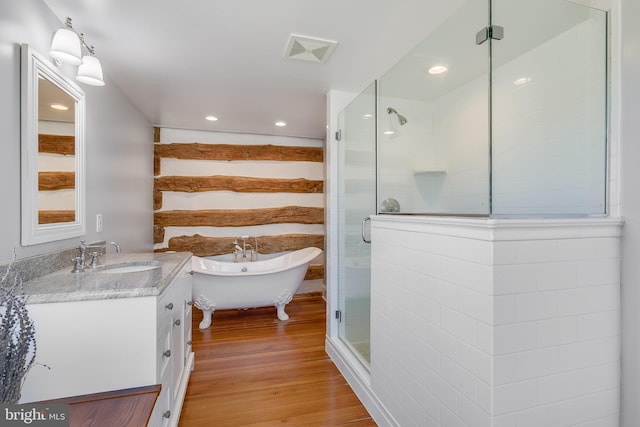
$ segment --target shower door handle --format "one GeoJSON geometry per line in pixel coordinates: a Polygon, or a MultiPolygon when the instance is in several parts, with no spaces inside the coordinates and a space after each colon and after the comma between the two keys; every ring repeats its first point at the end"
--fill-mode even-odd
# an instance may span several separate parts
{"type": "Polygon", "coordinates": [[[370,217],[366,217],[362,220],[361,227],[361,237],[364,243],[371,243],[371,240],[367,240],[365,234],[365,226],[366,222],[370,221],[370,217]]]}

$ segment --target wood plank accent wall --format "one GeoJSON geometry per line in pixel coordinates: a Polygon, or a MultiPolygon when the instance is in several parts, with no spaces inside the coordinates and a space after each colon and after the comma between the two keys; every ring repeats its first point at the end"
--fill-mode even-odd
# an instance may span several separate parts
{"type": "MultiPolygon", "coordinates": [[[[195,256],[211,256],[228,254],[234,246],[234,237],[208,237],[197,234],[192,236],[184,236],[174,237],[169,240],[169,247],[165,250],[184,251],[192,252],[195,256]]],[[[256,237],[258,249],[260,254],[269,254],[286,251],[290,251],[312,246],[324,249],[324,235],[286,234],[288,235],[270,236],[264,236],[256,237]]],[[[254,240],[251,238],[250,244],[254,245],[254,240]]]]}
{"type": "Polygon", "coordinates": [[[182,143],[160,144],[155,145],[155,154],[161,158],[191,159],[206,160],[224,160],[228,161],[239,160],[265,160],[288,161],[298,161],[323,162],[323,149],[314,147],[298,147],[267,145],[241,145],[219,144],[203,144],[195,142],[193,143],[182,143]]]}
{"type": "Polygon", "coordinates": [[[288,223],[311,224],[322,224],[324,220],[324,208],[303,207],[295,206],[288,206],[280,208],[211,210],[179,210],[159,212],[154,213],[154,224],[161,226],[198,226],[233,227],[288,223]]]}
{"type": "Polygon", "coordinates": [[[157,177],[154,184],[156,191],[170,191],[193,192],[216,191],[253,192],[281,192],[304,193],[323,193],[323,181],[302,179],[283,179],[250,177],[228,176],[211,176],[199,177],[179,176],[157,177]]]}
{"type": "MultiPolygon", "coordinates": [[[[163,128],[154,128],[154,242],[156,251],[189,251],[198,256],[214,256],[232,253],[235,239],[242,235],[256,237],[260,254],[272,254],[313,246],[324,249],[324,199],[315,195],[322,195],[324,191],[323,179],[300,177],[279,176],[278,172],[292,164],[299,168],[309,167],[316,171],[322,168],[324,152],[320,141],[314,141],[308,146],[296,145],[297,140],[281,137],[283,145],[277,145],[278,137],[263,137],[247,134],[248,142],[236,143],[243,135],[188,131],[170,130],[172,138],[186,140],[202,135],[208,142],[185,142],[163,141],[163,128]],[[252,175],[252,165],[272,165],[274,176],[252,175]],[[239,173],[230,173],[224,167],[237,161],[251,163],[239,173]],[[289,200],[283,206],[263,207],[264,200],[289,200]],[[315,227],[311,232],[281,232],[289,227],[315,227]],[[171,162],[172,170],[180,170],[180,173],[166,173],[165,161],[171,162]],[[199,172],[191,171],[189,166],[194,161],[198,161],[199,172]],[[278,225],[279,230],[270,235],[268,225],[278,225]],[[243,209],[233,205],[237,200],[242,200],[243,209]],[[196,208],[191,197],[201,197],[196,208]],[[172,204],[167,205],[167,197],[172,198],[172,204]],[[273,198],[263,199],[268,194],[274,194],[273,198]],[[211,200],[230,201],[222,204],[211,200]],[[260,229],[260,234],[256,236],[255,229],[260,229]],[[229,135],[230,142],[223,141],[229,135]],[[301,199],[293,198],[297,193],[301,199]]],[[[324,263],[310,266],[305,280],[324,279],[324,263]]]]}

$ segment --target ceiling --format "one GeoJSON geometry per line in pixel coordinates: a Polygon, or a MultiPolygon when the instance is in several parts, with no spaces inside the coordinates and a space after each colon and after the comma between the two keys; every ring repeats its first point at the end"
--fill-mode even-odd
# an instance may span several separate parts
{"type": "Polygon", "coordinates": [[[465,0],[410,0],[197,0],[44,0],[62,23],[69,15],[77,32],[83,33],[101,61],[108,85],[118,86],[125,94],[155,126],[205,130],[325,138],[326,92],[331,89],[358,93],[397,62],[465,0]],[[291,34],[337,41],[337,47],[324,64],[282,58],[291,34]],[[274,121],[287,121],[287,127],[274,127],[274,121]],[[208,114],[220,118],[214,123],[204,119],[208,114]]]}

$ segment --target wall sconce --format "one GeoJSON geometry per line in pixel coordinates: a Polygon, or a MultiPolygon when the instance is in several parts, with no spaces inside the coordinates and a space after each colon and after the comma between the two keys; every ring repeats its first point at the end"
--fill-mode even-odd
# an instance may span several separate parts
{"type": "Polygon", "coordinates": [[[57,30],[54,34],[51,45],[50,51],[50,55],[59,67],[62,63],[67,63],[71,65],[78,66],[76,80],[89,85],[98,86],[105,85],[100,61],[94,55],[94,47],[87,44],[84,38],[84,34],[79,34],[74,31],[72,27],[71,18],[67,17],[64,27],[57,30]],[[86,48],[88,54],[82,57],[82,47],[86,48]]]}

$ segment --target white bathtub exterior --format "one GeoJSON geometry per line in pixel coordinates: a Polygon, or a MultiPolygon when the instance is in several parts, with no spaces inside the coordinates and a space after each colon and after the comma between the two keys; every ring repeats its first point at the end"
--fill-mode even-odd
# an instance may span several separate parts
{"type": "Polygon", "coordinates": [[[618,426],[620,395],[620,246],[621,220],[608,219],[504,220],[377,216],[372,219],[371,371],[368,385],[354,387],[377,416],[378,425],[497,427],[618,426]]]}
{"type": "MultiPolygon", "coordinates": [[[[304,279],[309,263],[321,253],[321,249],[310,247],[295,251],[270,259],[251,262],[229,262],[192,256],[193,276],[193,297],[196,307],[204,311],[214,311],[220,309],[241,309],[268,306],[277,306],[279,318],[284,321],[280,313],[284,306],[289,302],[304,279]]],[[[203,321],[200,327],[205,328],[209,326],[210,322],[203,321]]]]}

